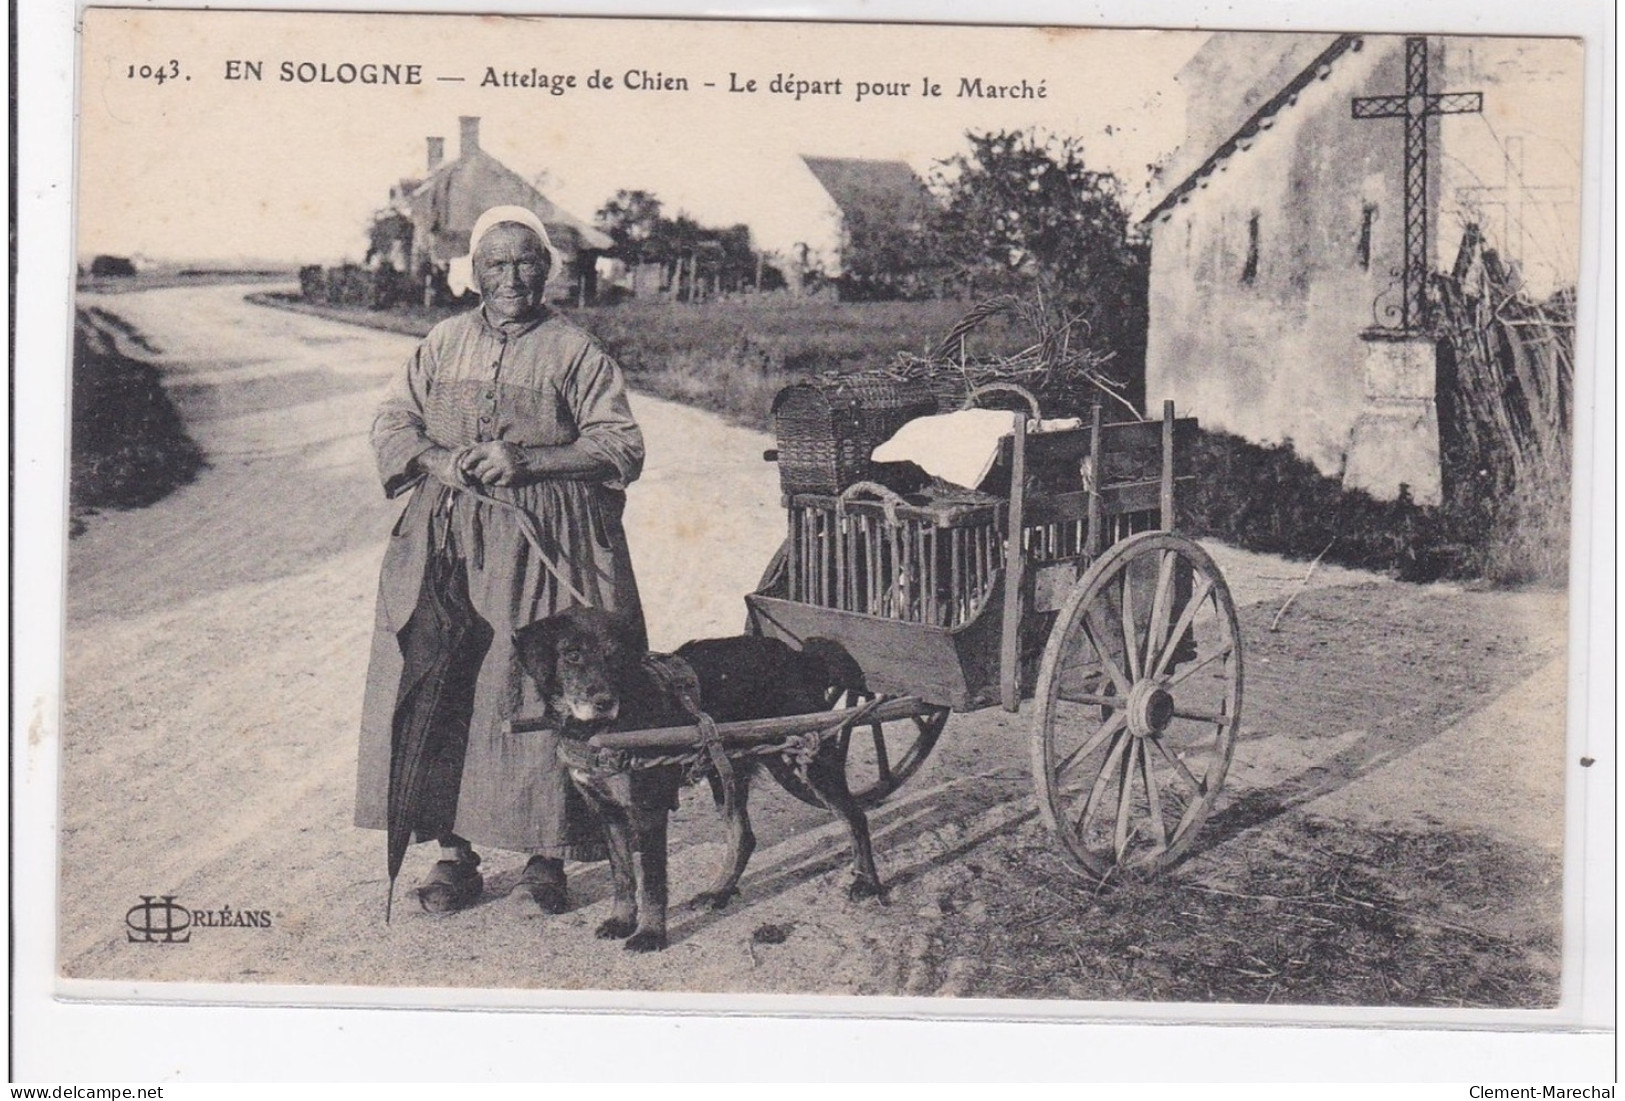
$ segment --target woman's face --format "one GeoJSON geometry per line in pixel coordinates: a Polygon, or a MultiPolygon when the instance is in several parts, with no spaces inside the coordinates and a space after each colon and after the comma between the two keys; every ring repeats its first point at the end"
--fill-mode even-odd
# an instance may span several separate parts
{"type": "Polygon", "coordinates": [[[481,240],[472,262],[484,304],[497,321],[526,320],[539,310],[552,259],[534,232],[527,227],[512,223],[501,223],[487,232],[481,240]]]}

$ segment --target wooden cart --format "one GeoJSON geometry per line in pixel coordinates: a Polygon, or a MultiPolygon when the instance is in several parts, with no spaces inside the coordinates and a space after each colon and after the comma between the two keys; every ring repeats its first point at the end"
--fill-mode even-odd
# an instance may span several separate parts
{"type": "MultiPolygon", "coordinates": [[[[850,787],[865,807],[881,802],[917,771],[934,748],[951,713],[999,704],[1013,713],[1031,699],[1031,765],[1042,817],[1072,861],[1095,876],[1157,872],[1187,851],[1218,797],[1235,746],[1242,703],[1242,651],[1233,600],[1218,567],[1200,546],[1172,531],[1179,456],[1195,430],[1194,420],[1177,420],[1168,402],[1161,419],[1103,425],[1098,408],[1089,424],[1058,431],[1029,431],[1027,416],[1015,415],[996,467],[1008,481],[1008,492],[937,491],[904,496],[866,480],[833,494],[786,494],[787,537],[755,593],[746,597],[750,629],[823,654],[832,670],[832,720],[878,698],[886,707],[825,728],[846,741],[850,787]]],[[[1016,392],[1040,425],[1037,403],[1018,387],[995,385],[971,393],[967,406],[1001,392],[1016,392]]]]}

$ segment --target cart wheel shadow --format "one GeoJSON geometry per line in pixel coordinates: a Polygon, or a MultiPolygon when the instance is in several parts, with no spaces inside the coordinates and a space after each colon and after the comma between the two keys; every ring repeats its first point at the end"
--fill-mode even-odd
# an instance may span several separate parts
{"type": "Polygon", "coordinates": [[[1532,674],[1550,657],[1528,649],[1500,646],[1467,657],[1465,645],[1494,635],[1472,610],[1450,623],[1417,615],[1415,605],[1405,599],[1410,585],[1358,591],[1363,628],[1396,651],[1380,661],[1361,648],[1340,645],[1339,629],[1347,620],[1348,590],[1311,593],[1299,604],[1296,637],[1267,630],[1274,609],[1260,604],[1241,610],[1244,640],[1249,651],[1248,698],[1236,751],[1237,761],[1247,762],[1250,747],[1278,744],[1297,754],[1305,748],[1292,742],[1355,735],[1342,749],[1259,786],[1236,791],[1234,766],[1223,797],[1187,854],[1187,860],[1360,780],[1426,747],[1532,674]],[[1414,652],[1450,655],[1453,649],[1460,655],[1447,670],[1437,662],[1406,660],[1414,652]]]}
{"type": "Polygon", "coordinates": [[[869,825],[886,893],[880,901],[848,902],[841,872],[851,869],[851,851],[843,827],[835,821],[785,840],[793,850],[770,860],[755,859],[740,885],[740,893],[723,911],[690,909],[688,898],[674,896],[669,929],[673,943],[697,934],[748,907],[782,895],[814,880],[829,879],[817,906],[886,906],[895,893],[933,870],[949,865],[996,837],[1011,834],[1037,816],[1025,775],[986,774],[964,777],[922,790],[912,798],[900,797],[869,812],[869,825]]]}

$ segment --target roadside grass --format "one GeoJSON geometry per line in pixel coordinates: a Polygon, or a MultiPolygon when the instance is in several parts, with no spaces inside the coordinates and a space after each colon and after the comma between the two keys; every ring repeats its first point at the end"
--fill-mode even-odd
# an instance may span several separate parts
{"type": "Polygon", "coordinates": [[[1027,825],[999,853],[997,875],[977,864],[937,903],[947,913],[979,914],[978,937],[957,940],[954,951],[983,961],[955,993],[962,996],[1062,998],[1090,1000],[1486,1008],[1554,1007],[1560,992],[1561,855],[1473,831],[1373,829],[1296,813],[1255,835],[1254,843],[1199,860],[1156,881],[1099,886],[1085,879],[1060,857],[1043,827],[1027,825]]]}
{"type": "Polygon", "coordinates": [[[73,358],[70,458],[70,537],[84,531],[84,518],[103,508],[134,508],[152,504],[193,479],[207,464],[161,384],[159,372],[151,363],[124,354],[121,345],[152,352],[152,346],[124,320],[102,309],[77,310],[73,358]]]}
{"type": "MultiPolygon", "coordinates": [[[[716,302],[693,307],[684,304],[640,303],[572,311],[571,316],[600,339],[625,370],[634,388],[712,411],[737,424],[771,432],[771,402],[780,388],[812,374],[887,367],[899,352],[926,353],[936,346],[965,314],[966,303],[950,300],[902,303],[842,303],[781,299],[770,302],[716,302]]],[[[977,351],[1014,352],[1023,336],[1000,321],[978,334],[977,351]]]]}
{"type": "Polygon", "coordinates": [[[1485,580],[1498,585],[1566,584],[1569,543],[1568,470],[1538,470],[1509,491],[1476,484],[1473,471],[1459,462],[1445,466],[1445,500],[1439,506],[1421,507],[1406,492],[1394,501],[1379,501],[1363,491],[1347,489],[1296,453],[1291,444],[1259,445],[1227,433],[1201,430],[1185,467],[1196,477],[1179,496],[1179,529],[1189,535],[1214,538],[1240,548],[1302,560],[1318,559],[1422,582],[1445,578],[1485,580]]]}

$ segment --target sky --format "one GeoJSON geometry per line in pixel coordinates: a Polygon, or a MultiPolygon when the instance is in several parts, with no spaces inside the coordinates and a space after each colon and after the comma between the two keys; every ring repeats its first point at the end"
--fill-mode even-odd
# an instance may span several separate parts
{"type": "Polygon", "coordinates": [[[965,131],[1033,127],[1082,140],[1090,166],[1115,171],[1134,193],[1144,187],[1148,164],[1167,157],[1183,137],[1184,101],[1173,76],[1207,36],[1196,32],[489,17],[104,10],[86,11],[81,59],[77,253],[144,254],[160,261],[251,259],[308,263],[361,258],[366,224],[399,179],[423,174],[426,136],[444,136],[448,159],[458,154],[458,116],[481,117],[481,146],[585,221],[619,188],[652,190],[666,206],[713,225],[749,224],[759,248],[783,251],[814,235],[823,195],[799,155],[903,159],[925,178],[938,162],[965,149],[965,131]],[[385,86],[323,82],[345,64],[419,65],[419,84],[385,86]],[[502,84],[504,73],[532,74],[577,81],[560,93],[502,84]],[[1014,99],[961,94],[962,81],[975,81],[1035,93],[1014,99]],[[261,79],[227,79],[234,62],[259,62],[261,79]],[[626,87],[628,71],[637,85],[685,79],[687,91],[626,87]],[[773,91],[776,76],[810,85],[802,94],[773,91]],[[860,80],[894,93],[858,97],[860,80]],[[586,86],[595,71],[614,81],[609,89],[586,86]],[[928,81],[942,94],[922,95],[928,81]]]}

